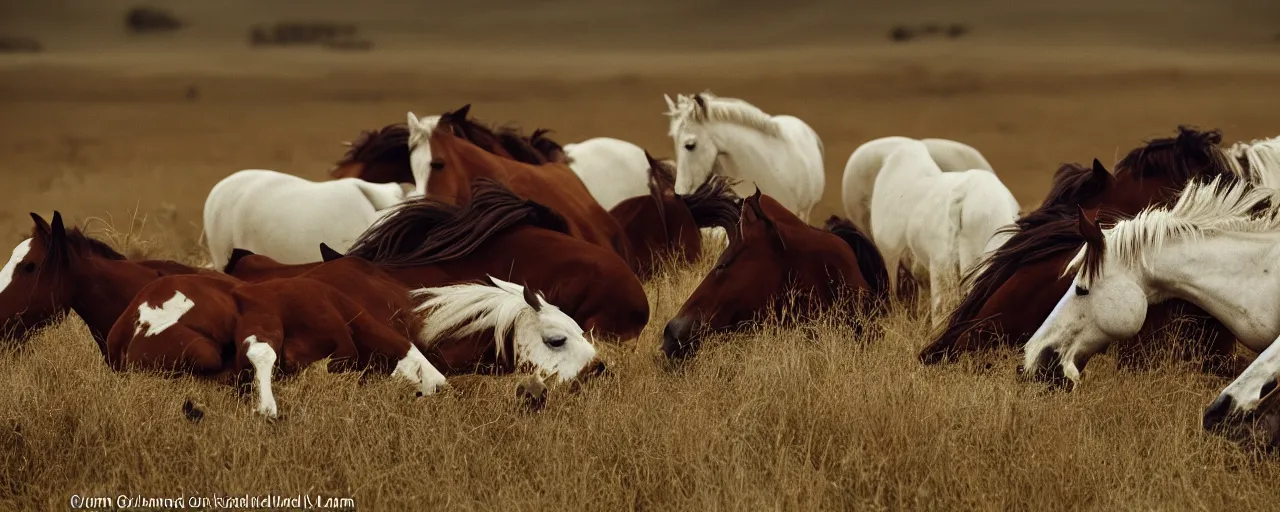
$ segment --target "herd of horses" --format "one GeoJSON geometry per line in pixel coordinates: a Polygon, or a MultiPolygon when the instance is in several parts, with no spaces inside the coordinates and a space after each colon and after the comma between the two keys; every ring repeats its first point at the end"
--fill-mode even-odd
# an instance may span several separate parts
{"type": "Polygon", "coordinates": [[[1115,344],[1120,365],[1139,366],[1171,326],[1192,327],[1196,335],[1178,339],[1206,371],[1236,378],[1205,411],[1203,427],[1242,439],[1263,424],[1280,441],[1280,414],[1274,392],[1280,371],[1280,311],[1266,307],[1280,298],[1280,195],[1280,138],[1223,145],[1220,132],[1179,127],[1177,135],[1148,141],[1117,162],[1114,174],[1098,162],[1062,165],[1041,205],[1026,214],[978,150],[953,140],[886,137],[864,143],[849,157],[840,186],[846,218],[831,216],[819,229],[808,222],[825,184],[823,143],[814,130],[796,117],[770,115],[745,101],[702,93],[666,99],[675,158],[662,161],[627,141],[602,137],[562,146],[545,131],[489,126],[470,117],[470,106],[362,133],[323,182],[256,168],[233,173],[213,187],[204,206],[204,231],[212,264],[202,268],[171,261],[131,260],[62,220],[31,214],[35,226],[0,272],[0,316],[10,337],[22,339],[71,310],[83,319],[109,367],[199,376],[256,393],[256,412],[273,419],[280,413],[271,386],[275,379],[327,359],[331,370],[391,374],[412,383],[419,397],[439,392],[458,373],[525,373],[517,395],[535,408],[545,401],[546,382],[578,384],[607,373],[595,343],[632,344],[652,319],[643,284],[671,265],[689,265],[701,258],[710,235],[728,241],[714,265],[663,329],[660,351],[671,364],[695,357],[707,334],[744,330],[768,318],[790,325],[834,312],[862,331],[895,304],[914,301],[910,282],[929,289],[927,314],[936,332],[918,355],[929,366],[1002,347],[1024,347],[1020,378],[1073,389],[1090,357],[1115,344]],[[1260,355],[1242,371],[1234,355],[1236,340],[1260,355]]]}

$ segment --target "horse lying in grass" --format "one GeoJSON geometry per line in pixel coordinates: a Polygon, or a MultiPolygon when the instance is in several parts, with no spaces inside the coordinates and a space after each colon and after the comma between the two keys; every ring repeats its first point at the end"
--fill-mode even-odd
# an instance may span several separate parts
{"type": "MultiPolygon", "coordinates": [[[[627,340],[636,338],[648,321],[649,307],[641,282],[626,264],[607,250],[567,235],[564,222],[556,213],[537,203],[520,198],[494,180],[475,180],[470,205],[460,207],[426,199],[405,203],[359,239],[347,254],[367,259],[407,286],[421,288],[479,279],[491,274],[544,291],[550,303],[556,304],[594,336],[627,340]]],[[[223,270],[232,275],[250,281],[298,275],[316,264],[286,265],[248,251],[239,251],[223,270]]]]}
{"type": "Polygon", "coordinates": [[[850,318],[877,310],[875,306],[887,299],[888,279],[884,263],[874,245],[848,222],[838,219],[828,222],[826,230],[809,226],[779,203],[757,192],[745,200],[738,227],[729,231],[729,244],[712,269],[664,328],[661,350],[669,360],[690,358],[699,350],[703,334],[739,329],[771,313],[788,321],[804,320],[810,315],[850,299],[850,318]],[[794,303],[787,303],[791,292],[798,300],[794,303]]]}

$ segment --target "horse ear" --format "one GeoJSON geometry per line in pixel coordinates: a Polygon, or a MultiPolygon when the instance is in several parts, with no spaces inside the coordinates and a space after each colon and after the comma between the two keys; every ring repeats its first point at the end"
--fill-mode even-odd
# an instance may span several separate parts
{"type": "Polygon", "coordinates": [[[468,103],[463,106],[450,114],[450,116],[455,118],[464,120],[468,118],[469,110],[471,108],[471,104],[468,103]]]}
{"type": "Polygon", "coordinates": [[[760,201],[761,193],[757,186],[756,191],[746,202],[754,214],[757,219],[763,222],[767,231],[773,235],[774,242],[778,244],[778,248],[784,252],[786,249],[786,243],[773,220],[764,212],[760,201]]]}
{"type": "Polygon", "coordinates": [[[1096,157],[1092,164],[1092,169],[1096,177],[1110,179],[1112,175],[1103,165],[1096,157]]]}
{"type": "Polygon", "coordinates": [[[667,105],[668,109],[668,114],[672,114],[677,111],[677,106],[676,104],[669,95],[665,94],[663,96],[667,105]]]}
{"type": "Polygon", "coordinates": [[[66,238],[66,233],[63,219],[60,213],[55,210],[50,231],[52,241],[63,242],[66,238]]]}
{"type": "Polygon", "coordinates": [[[707,105],[706,100],[703,93],[698,93],[693,96],[696,103],[701,110],[706,111],[707,109],[707,105]]]}
{"type": "Polygon", "coordinates": [[[1079,217],[1079,230],[1087,245],[1089,250],[1103,250],[1105,246],[1103,234],[1099,226],[1094,221],[1090,220],[1083,208],[1077,205],[1079,217]]]}
{"type": "Polygon", "coordinates": [[[49,236],[51,229],[49,223],[36,213],[30,211],[30,215],[35,225],[33,231],[33,235],[44,236],[49,236]]]}
{"type": "Polygon", "coordinates": [[[345,255],[333,249],[325,243],[320,243],[320,251],[323,262],[328,262],[343,258],[345,255]]]}
{"type": "Polygon", "coordinates": [[[411,111],[407,113],[407,125],[410,127],[416,127],[419,123],[417,116],[411,111]]]}
{"type": "Polygon", "coordinates": [[[536,294],[526,283],[523,288],[523,297],[527,304],[537,312],[541,310],[541,303],[536,294]]]}

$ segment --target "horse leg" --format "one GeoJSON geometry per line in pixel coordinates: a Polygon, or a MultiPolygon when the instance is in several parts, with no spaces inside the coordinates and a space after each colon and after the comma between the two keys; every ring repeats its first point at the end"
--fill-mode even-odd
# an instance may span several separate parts
{"type": "Polygon", "coordinates": [[[402,334],[367,314],[357,314],[349,324],[352,339],[358,351],[368,355],[379,355],[398,361],[391,375],[407,379],[418,386],[418,396],[431,395],[436,393],[448,384],[444,375],[430,363],[418,347],[402,334]]]}
{"type": "Polygon", "coordinates": [[[884,261],[888,276],[888,288],[891,298],[895,300],[901,301],[901,297],[899,297],[899,277],[901,258],[901,253],[897,251],[882,251],[882,257],[884,261]]]}
{"type": "Polygon", "coordinates": [[[235,339],[240,341],[237,345],[237,376],[242,377],[247,370],[252,369],[254,383],[258,393],[258,404],[254,411],[270,419],[278,418],[278,407],[271,386],[272,376],[279,354],[284,350],[283,327],[278,317],[264,313],[250,313],[243,315],[237,324],[235,339]]]}
{"type": "Polygon", "coordinates": [[[951,281],[951,269],[949,265],[941,265],[931,261],[929,268],[930,294],[930,320],[933,328],[936,329],[940,327],[945,319],[944,300],[946,293],[950,291],[948,287],[951,281]]]}

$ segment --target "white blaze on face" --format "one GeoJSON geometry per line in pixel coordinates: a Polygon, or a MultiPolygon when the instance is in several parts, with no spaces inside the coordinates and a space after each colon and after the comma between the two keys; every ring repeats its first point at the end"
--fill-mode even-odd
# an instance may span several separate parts
{"type": "Polygon", "coordinates": [[[19,263],[24,259],[29,252],[31,247],[32,239],[29,238],[18,244],[15,248],[10,259],[0,272],[0,294],[11,284],[19,263]]]}
{"type": "Polygon", "coordinates": [[[135,336],[141,332],[144,325],[147,326],[146,337],[154,336],[161,333],[178,322],[183,315],[194,307],[194,303],[178,290],[174,296],[157,307],[151,307],[145,302],[138,307],[138,318],[135,328],[135,336]]]}

